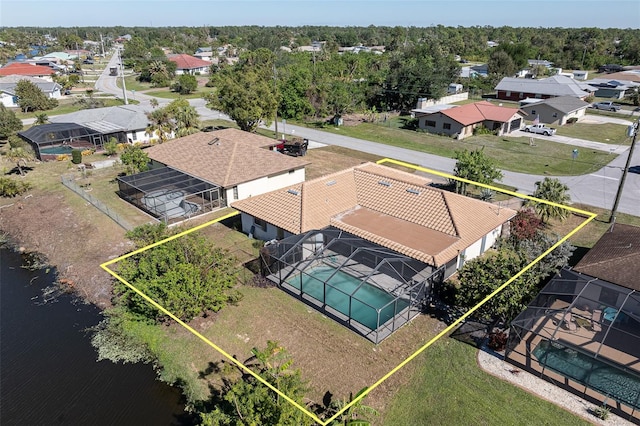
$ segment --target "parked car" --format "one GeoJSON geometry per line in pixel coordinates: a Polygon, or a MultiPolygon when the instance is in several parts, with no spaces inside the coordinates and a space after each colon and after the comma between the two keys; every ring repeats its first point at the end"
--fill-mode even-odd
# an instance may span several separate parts
{"type": "Polygon", "coordinates": [[[94,60],[90,58],[88,58],[83,61],[83,64],[93,65],[94,64],[94,60]]]}
{"type": "Polygon", "coordinates": [[[621,65],[615,64],[606,64],[599,67],[598,72],[602,73],[604,72],[608,73],[617,72],[623,71],[624,69],[621,65]]]}
{"type": "Polygon", "coordinates": [[[547,127],[543,124],[534,124],[530,125],[527,125],[524,129],[525,132],[540,134],[547,136],[551,136],[555,134],[556,133],[556,129],[547,127]]]}
{"type": "Polygon", "coordinates": [[[609,101],[605,102],[599,102],[592,104],[593,109],[601,110],[617,112],[621,109],[621,105],[609,101]]]}

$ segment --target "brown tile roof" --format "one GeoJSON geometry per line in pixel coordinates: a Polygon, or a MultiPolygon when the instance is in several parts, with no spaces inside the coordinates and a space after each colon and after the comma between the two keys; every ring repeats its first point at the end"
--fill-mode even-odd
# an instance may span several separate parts
{"type": "Polygon", "coordinates": [[[482,101],[464,105],[454,108],[447,109],[438,112],[456,121],[465,126],[481,122],[487,120],[502,122],[507,122],[518,112],[516,109],[512,108],[498,106],[486,101],[482,101]]]}
{"type": "Polygon", "coordinates": [[[515,215],[515,211],[434,188],[429,186],[429,179],[371,163],[366,163],[327,176],[233,203],[232,207],[296,234],[315,229],[321,229],[330,225],[433,265],[439,266],[456,257],[458,253],[515,215]]]}
{"type": "Polygon", "coordinates": [[[29,76],[53,75],[55,71],[49,67],[38,65],[34,65],[27,63],[14,62],[0,68],[0,76],[16,75],[29,76]]]}
{"type": "Polygon", "coordinates": [[[145,151],[151,159],[223,187],[227,188],[262,177],[275,175],[288,170],[299,169],[310,163],[300,158],[292,157],[262,148],[273,144],[273,140],[266,137],[235,129],[225,129],[213,132],[199,133],[176,139],[149,148],[145,151]]]}
{"type": "Polygon", "coordinates": [[[606,232],[573,269],[578,272],[629,288],[640,291],[640,227],[621,224],[616,224],[611,232],[606,232]]]}
{"type": "Polygon", "coordinates": [[[193,56],[185,54],[178,54],[167,57],[169,60],[176,63],[178,69],[192,69],[206,67],[210,67],[212,62],[202,60],[193,56]]]}

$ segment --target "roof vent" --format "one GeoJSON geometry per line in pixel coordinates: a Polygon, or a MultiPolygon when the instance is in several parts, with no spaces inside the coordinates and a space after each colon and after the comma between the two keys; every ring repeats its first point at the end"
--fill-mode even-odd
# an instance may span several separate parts
{"type": "Polygon", "coordinates": [[[406,192],[418,195],[420,194],[420,191],[417,190],[412,188],[408,188],[407,190],[406,188],[406,192]]]}
{"type": "Polygon", "coordinates": [[[297,195],[295,196],[299,195],[299,192],[293,189],[289,189],[288,191],[287,189],[287,192],[293,195],[297,195]]]}
{"type": "Polygon", "coordinates": [[[330,186],[335,185],[337,183],[336,180],[332,180],[325,183],[327,184],[325,185],[330,186]]]}
{"type": "Polygon", "coordinates": [[[378,180],[378,184],[388,187],[392,186],[391,185],[391,183],[386,181],[381,181],[383,180],[379,181],[378,180]]]}
{"type": "Polygon", "coordinates": [[[219,138],[217,137],[215,138],[209,142],[208,141],[208,145],[220,145],[219,140],[219,138]]]}

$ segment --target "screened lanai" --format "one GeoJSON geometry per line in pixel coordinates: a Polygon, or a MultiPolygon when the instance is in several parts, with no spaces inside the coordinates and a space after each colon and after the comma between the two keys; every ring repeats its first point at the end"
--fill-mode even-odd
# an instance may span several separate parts
{"type": "Polygon", "coordinates": [[[222,200],[220,187],[169,167],[161,167],[133,175],[118,177],[119,194],[121,197],[166,223],[172,223],[224,207],[224,200],[222,200]]]}
{"type": "Polygon", "coordinates": [[[43,160],[55,159],[58,155],[65,154],[70,154],[73,149],[101,149],[104,141],[103,133],[75,123],[52,123],[32,127],[17,134],[32,146],[38,159],[43,160]]]}
{"type": "Polygon", "coordinates": [[[586,397],[612,405],[616,403],[620,411],[638,418],[640,405],[640,295],[638,291],[613,284],[564,268],[538,295],[528,307],[512,321],[506,353],[506,359],[533,372],[586,397]]]}
{"type": "Polygon", "coordinates": [[[442,280],[443,271],[421,262],[335,228],[331,227],[289,237],[266,246],[261,255],[266,277],[285,291],[377,344],[421,312],[423,305],[430,294],[434,282],[442,280]]]}

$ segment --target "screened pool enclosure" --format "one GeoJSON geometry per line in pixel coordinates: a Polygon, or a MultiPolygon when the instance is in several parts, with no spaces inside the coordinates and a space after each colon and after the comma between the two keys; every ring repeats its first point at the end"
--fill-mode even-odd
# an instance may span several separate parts
{"type": "Polygon", "coordinates": [[[640,295],[638,291],[613,284],[565,268],[549,282],[529,306],[512,321],[506,353],[506,359],[574,392],[597,401],[614,405],[621,412],[639,418],[640,400],[640,295]]]}
{"type": "Polygon", "coordinates": [[[434,268],[424,263],[331,227],[289,237],[266,246],[261,253],[265,276],[288,293],[375,343],[379,343],[422,311],[424,304],[430,295],[433,284],[442,280],[443,270],[434,268]]]}
{"type": "Polygon", "coordinates": [[[166,223],[170,223],[190,218],[225,206],[222,199],[220,187],[169,167],[161,167],[133,175],[118,177],[119,196],[166,223]]]}

